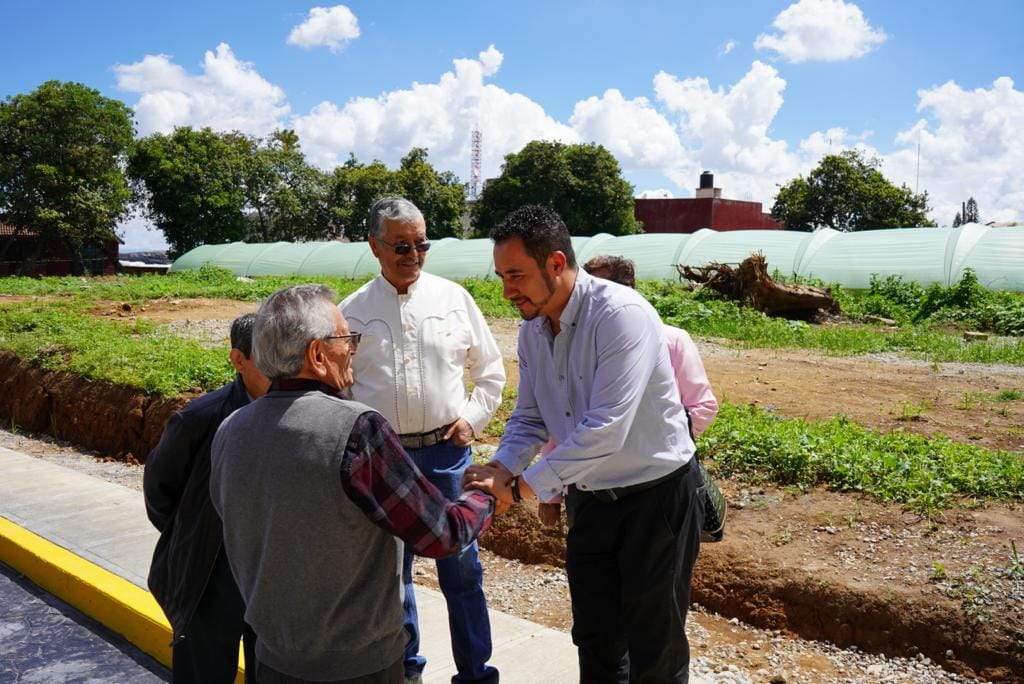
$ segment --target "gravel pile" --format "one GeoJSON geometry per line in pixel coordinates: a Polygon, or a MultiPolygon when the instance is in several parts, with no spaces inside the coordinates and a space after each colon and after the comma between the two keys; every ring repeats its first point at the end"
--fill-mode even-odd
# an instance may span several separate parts
{"type": "MultiPolygon", "coordinates": [[[[917,659],[892,658],[860,652],[856,647],[841,650],[831,644],[791,638],[777,631],[763,630],[707,612],[695,604],[688,623],[693,658],[691,672],[715,683],[734,684],[776,683],[839,684],[868,682],[938,684],[976,681],[947,672],[921,654],[917,659]]],[[[527,565],[481,550],[481,557],[485,570],[485,588],[491,608],[516,615],[565,632],[572,628],[568,585],[564,570],[542,565],[527,565]]],[[[142,488],[143,467],[108,459],[44,435],[1,429],[0,446],[8,448],[138,490],[142,488]]],[[[418,559],[414,567],[417,584],[437,587],[433,561],[418,559]]],[[[1007,595],[1019,596],[1021,584],[1017,578],[1007,577],[1007,595]]],[[[955,654],[949,652],[946,657],[954,660],[955,654]]]]}

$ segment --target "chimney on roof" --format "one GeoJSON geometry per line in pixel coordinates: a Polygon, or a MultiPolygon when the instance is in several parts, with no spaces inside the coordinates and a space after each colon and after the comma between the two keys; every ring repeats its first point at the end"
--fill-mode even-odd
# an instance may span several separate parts
{"type": "Polygon", "coordinates": [[[715,188],[713,175],[710,171],[706,170],[700,176],[699,186],[696,190],[695,195],[696,198],[721,198],[721,188],[715,188]]]}

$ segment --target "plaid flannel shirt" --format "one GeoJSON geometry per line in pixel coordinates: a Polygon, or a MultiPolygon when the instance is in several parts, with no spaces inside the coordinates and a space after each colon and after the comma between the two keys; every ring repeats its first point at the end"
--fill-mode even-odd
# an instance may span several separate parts
{"type": "MultiPolygon", "coordinates": [[[[370,410],[355,420],[342,460],[340,477],[344,491],[372,522],[405,542],[414,554],[431,558],[440,558],[458,553],[489,528],[494,512],[494,498],[476,490],[466,492],[456,501],[449,501],[423,475],[400,444],[397,434],[384,417],[370,410]]],[[[332,396],[345,399],[334,387],[311,379],[292,378],[275,380],[268,391],[320,391],[332,396]]]]}

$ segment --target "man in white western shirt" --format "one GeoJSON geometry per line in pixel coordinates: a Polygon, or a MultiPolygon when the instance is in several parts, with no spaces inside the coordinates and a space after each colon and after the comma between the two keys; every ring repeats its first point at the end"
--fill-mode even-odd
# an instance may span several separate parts
{"type": "MultiPolygon", "coordinates": [[[[351,389],[353,398],[379,411],[397,431],[404,447],[425,475],[448,499],[458,499],[462,474],[471,461],[469,444],[479,435],[499,405],[505,378],[500,350],[472,297],[459,285],[421,270],[430,247],[422,214],[411,201],[395,197],[378,200],[370,209],[368,242],[382,273],[342,301],[339,306],[352,329],[363,334],[358,354],[353,357],[354,384],[351,389]],[[465,388],[464,374],[467,369],[474,388],[470,394],[465,388]]],[[[453,654],[458,671],[452,682],[498,682],[498,670],[486,664],[491,654],[491,637],[476,542],[457,555],[437,561],[438,580],[448,606],[453,654]]],[[[419,682],[426,662],[419,652],[419,625],[411,575],[412,555],[406,552],[403,571],[405,623],[410,638],[405,657],[406,682],[419,682]]]]}

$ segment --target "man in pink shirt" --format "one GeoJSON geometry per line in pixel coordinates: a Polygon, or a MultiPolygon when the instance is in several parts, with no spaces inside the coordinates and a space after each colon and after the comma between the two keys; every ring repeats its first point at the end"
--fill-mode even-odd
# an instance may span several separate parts
{"type": "MultiPolygon", "coordinates": [[[[693,438],[698,437],[714,419],[720,407],[713,393],[696,345],[685,330],[664,324],[664,334],[682,405],[687,412],[693,438]]],[[[635,289],[635,266],[631,260],[616,256],[599,256],[593,258],[583,265],[584,270],[592,276],[608,280],[635,289]]],[[[544,525],[554,526],[560,523],[560,503],[539,503],[538,514],[544,525]]],[[[545,456],[553,447],[553,443],[548,443],[542,451],[545,456]]]]}

